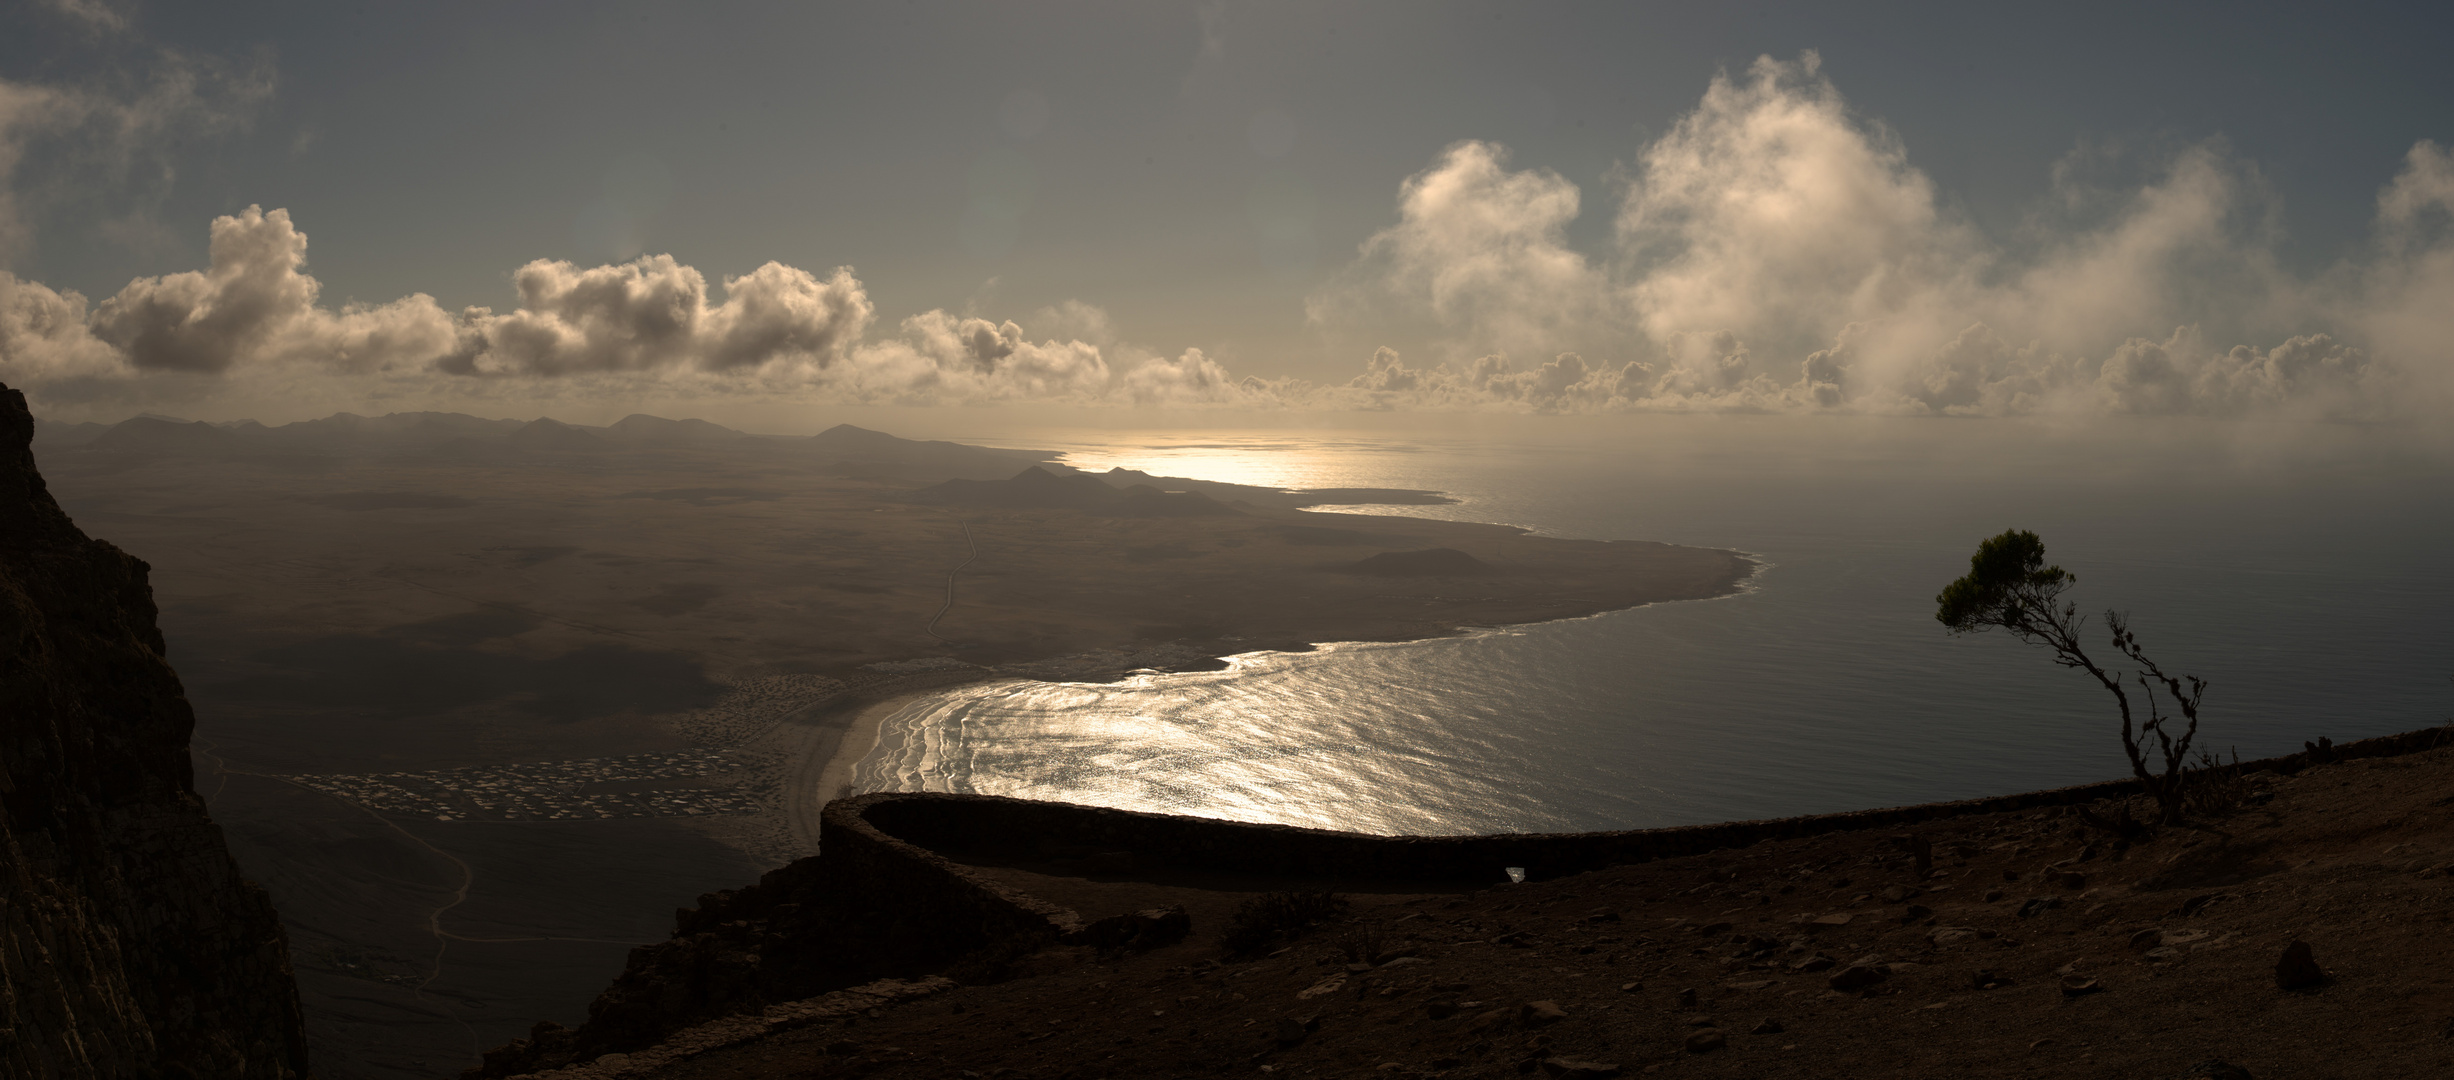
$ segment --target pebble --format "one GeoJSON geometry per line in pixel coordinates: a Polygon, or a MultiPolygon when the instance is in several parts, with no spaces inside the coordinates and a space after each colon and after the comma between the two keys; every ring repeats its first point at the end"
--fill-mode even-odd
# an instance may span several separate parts
{"type": "Polygon", "coordinates": [[[1691,1033],[1685,1040],[1685,1049],[1692,1053],[1704,1053],[1724,1049],[1727,1045],[1727,1037],[1717,1029],[1707,1028],[1691,1033]]]}

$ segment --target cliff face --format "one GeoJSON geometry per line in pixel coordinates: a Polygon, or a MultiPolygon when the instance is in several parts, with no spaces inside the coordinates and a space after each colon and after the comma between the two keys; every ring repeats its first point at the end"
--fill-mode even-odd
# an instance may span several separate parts
{"type": "Polygon", "coordinates": [[[300,1008],[281,927],[264,892],[243,879],[193,786],[188,744],[194,716],[167,661],[143,562],[80,532],[49,495],[29,449],[34,424],[21,393],[0,386],[0,1076],[29,1077],[289,1078],[307,1074],[300,1008]]]}

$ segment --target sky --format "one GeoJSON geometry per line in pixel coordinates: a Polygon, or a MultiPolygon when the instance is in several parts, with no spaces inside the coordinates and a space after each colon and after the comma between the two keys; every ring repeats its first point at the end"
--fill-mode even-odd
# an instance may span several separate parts
{"type": "Polygon", "coordinates": [[[0,9],[0,375],[48,416],[108,420],[142,411],[275,421],[347,411],[601,412],[631,403],[721,415],[728,403],[1619,412],[1719,410],[1967,415],[2140,414],[2426,421],[2454,401],[2454,71],[2431,54],[2454,18],[2423,6],[1420,3],[805,4],[441,3],[396,6],[35,0],[0,9]]]}

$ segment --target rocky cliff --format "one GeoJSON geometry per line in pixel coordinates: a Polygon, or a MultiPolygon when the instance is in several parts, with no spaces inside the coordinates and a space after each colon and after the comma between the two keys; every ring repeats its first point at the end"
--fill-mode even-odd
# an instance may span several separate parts
{"type": "Polygon", "coordinates": [[[307,1075],[301,1014],[282,929],[264,892],[243,879],[192,783],[188,743],[194,719],[157,627],[145,563],[80,532],[49,495],[29,449],[34,425],[21,393],[0,386],[0,1075],[19,1077],[287,1078],[307,1075]]]}

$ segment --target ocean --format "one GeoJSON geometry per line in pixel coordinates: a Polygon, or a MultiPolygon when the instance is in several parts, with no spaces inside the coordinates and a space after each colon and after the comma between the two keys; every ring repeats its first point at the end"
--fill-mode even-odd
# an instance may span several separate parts
{"type": "Polygon", "coordinates": [[[977,792],[1394,835],[1624,829],[1850,810],[2020,791],[2125,776],[2113,701],[2094,681],[2003,635],[1952,638],[1932,619],[1935,592],[1963,571],[1978,540],[2012,527],[2038,531],[2084,610],[2121,609],[2161,665],[2208,679],[2201,744],[2246,759],[2291,751],[2322,735],[2342,741],[2454,721],[2454,466],[2425,433],[2363,427],[2154,420],[2124,424],[1932,419],[1661,415],[1605,418],[1364,417],[1334,428],[1282,421],[1139,429],[1046,425],[971,432],[973,441],[1061,450],[1071,465],[1280,486],[1434,488],[1459,499],[1453,506],[1342,508],[1509,523],[1559,537],[1661,541],[1745,550],[1764,568],[1741,594],[1399,644],[1327,643],[1315,653],[1248,653],[1223,672],[1143,675],[1110,685],[990,681],[924,697],[890,718],[852,781],[857,790],[977,792]]]}

